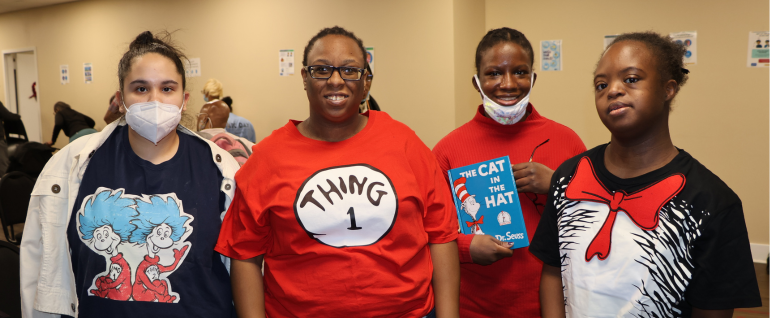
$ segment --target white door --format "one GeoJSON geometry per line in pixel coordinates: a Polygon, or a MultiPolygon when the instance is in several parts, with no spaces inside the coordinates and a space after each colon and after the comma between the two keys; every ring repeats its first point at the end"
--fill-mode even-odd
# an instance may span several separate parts
{"type": "Polygon", "coordinates": [[[5,106],[10,112],[18,114],[18,110],[16,100],[15,80],[16,58],[16,53],[12,54],[4,54],[4,68],[5,72],[4,77],[6,85],[6,97],[5,106]]]}
{"type": "MultiPolygon", "coordinates": [[[[16,88],[18,104],[18,112],[25,126],[26,131],[30,141],[43,142],[39,98],[39,90],[38,81],[35,51],[16,52],[16,88]]],[[[53,107],[50,107],[52,112],[53,107]]]]}

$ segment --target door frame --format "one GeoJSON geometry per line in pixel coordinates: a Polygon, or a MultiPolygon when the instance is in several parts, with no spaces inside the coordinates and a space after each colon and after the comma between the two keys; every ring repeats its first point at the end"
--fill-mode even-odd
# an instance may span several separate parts
{"type": "MultiPolygon", "coordinates": [[[[4,87],[5,99],[4,104],[10,106],[9,96],[9,92],[13,85],[8,80],[7,72],[8,68],[6,56],[10,54],[30,52],[34,55],[34,64],[37,81],[36,89],[38,105],[40,104],[40,91],[41,93],[40,77],[38,63],[36,47],[32,46],[33,47],[28,47],[16,49],[2,50],[3,66],[2,76],[4,77],[4,87]]],[[[42,117],[41,110],[38,108],[38,118],[36,118],[38,125],[41,141],[43,140],[42,127],[42,117]]],[[[18,115],[20,111],[15,103],[12,108],[16,111],[12,111],[10,107],[7,107],[10,111],[18,115]]],[[[19,96],[15,96],[18,101],[19,96]]],[[[16,88],[16,92],[18,92],[18,88],[16,88]]]]}
{"type": "MultiPolygon", "coordinates": [[[[10,107],[9,96],[9,91],[11,86],[8,80],[6,71],[8,70],[8,67],[5,56],[11,54],[27,52],[32,52],[35,57],[35,69],[37,73],[38,80],[37,81],[36,91],[38,92],[38,102],[40,98],[39,93],[39,74],[38,63],[37,58],[36,47],[32,46],[34,47],[29,47],[17,49],[4,50],[2,51],[3,63],[3,67],[4,87],[5,99],[4,104],[10,107]]],[[[13,113],[18,114],[19,110],[14,103],[13,108],[16,111],[12,111],[13,113]]],[[[38,118],[39,122],[42,118],[38,118]]],[[[15,97],[18,99],[18,96],[15,97]]],[[[11,110],[10,108],[7,109],[11,110]]]]}

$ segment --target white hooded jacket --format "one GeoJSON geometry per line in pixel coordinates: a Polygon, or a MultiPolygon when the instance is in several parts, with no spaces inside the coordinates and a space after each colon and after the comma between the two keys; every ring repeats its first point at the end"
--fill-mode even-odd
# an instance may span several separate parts
{"type": "MultiPolygon", "coordinates": [[[[126,125],[125,119],[121,118],[108,125],[102,132],[81,137],[63,148],[50,159],[38,178],[33,190],[28,211],[20,249],[22,316],[28,318],[59,317],[63,314],[77,318],[78,301],[68,242],[66,232],[84,173],[92,156],[114,131],[116,127],[126,125]]],[[[239,165],[231,155],[213,143],[202,138],[180,124],[176,131],[200,138],[206,142],[211,149],[212,160],[221,171],[223,178],[220,189],[226,196],[225,205],[221,214],[221,220],[230,204],[235,192],[235,182],[234,177],[239,165]]],[[[229,271],[229,260],[223,257],[223,261],[229,271]]]]}

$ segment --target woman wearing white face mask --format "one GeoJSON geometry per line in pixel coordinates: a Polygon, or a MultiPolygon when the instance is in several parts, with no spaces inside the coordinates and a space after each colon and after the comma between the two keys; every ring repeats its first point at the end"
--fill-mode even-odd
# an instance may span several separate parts
{"type": "MultiPolygon", "coordinates": [[[[565,160],[584,151],[585,147],[579,137],[570,129],[540,115],[529,101],[537,77],[533,70],[534,58],[531,44],[521,32],[508,28],[490,30],[479,43],[476,52],[476,73],[471,81],[482,100],[474,118],[442,139],[433,149],[445,176],[447,170],[505,156],[510,158],[529,239],[531,239],[538,224],[553,171],[565,160]]],[[[461,276],[460,312],[462,317],[540,317],[540,310],[538,292],[542,263],[530,254],[527,247],[511,250],[512,246],[502,242],[489,235],[460,235],[457,241],[460,254],[461,276]]]]}
{"type": "Polygon", "coordinates": [[[229,205],[235,188],[234,175],[239,166],[227,152],[178,124],[188,101],[182,53],[163,40],[145,31],[133,41],[118,66],[120,88],[116,95],[123,118],[113,122],[100,133],[82,137],[61,150],[48,162],[34,188],[22,243],[21,262],[22,307],[25,317],[48,317],[52,314],[67,317],[188,317],[192,316],[234,317],[229,272],[229,261],[212,250],[219,233],[221,218],[229,205]]]}

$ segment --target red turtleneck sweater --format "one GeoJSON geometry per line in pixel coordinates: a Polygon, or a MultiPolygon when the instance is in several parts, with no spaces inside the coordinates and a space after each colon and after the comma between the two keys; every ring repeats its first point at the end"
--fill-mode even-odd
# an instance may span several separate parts
{"type": "MultiPolygon", "coordinates": [[[[538,162],[554,170],[567,159],[586,151],[584,144],[574,131],[565,126],[543,117],[529,103],[528,110],[531,114],[523,121],[512,125],[502,125],[483,115],[483,109],[480,105],[474,118],[445,136],[433,149],[446,178],[448,170],[507,155],[513,164],[527,162],[535,147],[550,138],[550,141],[539,147],[534,155],[533,162],[538,162]]],[[[461,264],[461,278],[460,311],[462,317],[540,317],[539,290],[542,262],[529,252],[528,247],[515,249],[512,257],[503,259],[488,266],[472,264],[469,248],[474,235],[460,235],[457,240],[461,264]]],[[[521,203],[528,236],[531,241],[537,227],[546,199],[546,195],[536,195],[532,193],[519,193],[519,199],[521,203]]]]}

